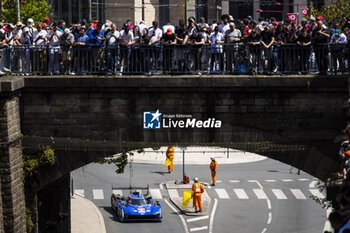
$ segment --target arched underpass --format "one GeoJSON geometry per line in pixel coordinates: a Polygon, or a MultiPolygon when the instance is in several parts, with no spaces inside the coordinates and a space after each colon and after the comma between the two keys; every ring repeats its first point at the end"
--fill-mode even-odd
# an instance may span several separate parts
{"type": "MultiPolygon", "coordinates": [[[[0,82],[1,126],[2,159],[1,179],[2,203],[8,214],[4,218],[4,225],[10,231],[21,232],[24,221],[24,201],[15,201],[23,198],[23,185],[20,181],[21,173],[21,134],[25,135],[23,143],[27,149],[35,149],[40,145],[51,145],[56,148],[57,166],[42,173],[39,182],[43,188],[51,182],[57,194],[61,183],[62,190],[67,190],[69,171],[84,165],[104,156],[118,153],[124,150],[148,147],[152,144],[161,145],[214,145],[255,152],[292,165],[320,178],[324,178],[337,169],[337,154],[339,137],[346,122],[344,106],[348,96],[348,77],[266,77],[262,78],[248,77],[209,77],[203,78],[174,77],[144,78],[99,78],[89,77],[65,78],[21,78],[5,77],[0,82]],[[143,112],[158,110],[164,115],[185,114],[200,120],[214,119],[222,121],[219,128],[176,127],[157,129],[144,129],[143,120],[143,112]],[[72,145],[73,139],[78,139],[78,145],[72,145]],[[51,137],[56,141],[53,145],[51,137]]],[[[65,211],[58,211],[56,215],[66,220],[65,211]]]]}

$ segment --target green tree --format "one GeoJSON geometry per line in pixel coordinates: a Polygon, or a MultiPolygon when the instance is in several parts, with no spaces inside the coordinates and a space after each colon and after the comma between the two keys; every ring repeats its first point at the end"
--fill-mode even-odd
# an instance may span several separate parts
{"type": "MultiPolygon", "coordinates": [[[[332,4],[327,6],[323,6],[321,9],[317,9],[311,6],[311,15],[315,16],[316,17],[322,15],[328,22],[334,20],[332,19],[336,19],[340,20],[345,16],[349,16],[350,14],[350,1],[348,0],[333,0],[332,4]]],[[[318,1],[316,0],[315,0],[313,1],[318,1]]]]}
{"type": "MultiPolygon", "coordinates": [[[[20,9],[20,13],[21,17],[23,20],[23,22],[27,22],[28,18],[32,18],[34,21],[34,23],[41,22],[43,22],[46,17],[50,17],[51,15],[51,5],[50,5],[45,1],[47,0],[29,0],[25,2],[21,1],[20,9]]],[[[1,15],[3,20],[7,23],[16,23],[17,19],[17,0],[3,0],[2,3],[3,7],[1,11],[1,15]]]]}

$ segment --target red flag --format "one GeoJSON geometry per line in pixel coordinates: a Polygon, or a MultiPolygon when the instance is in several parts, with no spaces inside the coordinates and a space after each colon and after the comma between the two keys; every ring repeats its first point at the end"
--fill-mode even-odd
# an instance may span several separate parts
{"type": "Polygon", "coordinates": [[[303,16],[306,16],[308,14],[308,10],[306,9],[301,9],[303,16]]]}
{"type": "Polygon", "coordinates": [[[287,13],[288,17],[291,21],[292,22],[298,23],[297,22],[297,14],[295,13],[288,13],[288,15],[287,13]]]}

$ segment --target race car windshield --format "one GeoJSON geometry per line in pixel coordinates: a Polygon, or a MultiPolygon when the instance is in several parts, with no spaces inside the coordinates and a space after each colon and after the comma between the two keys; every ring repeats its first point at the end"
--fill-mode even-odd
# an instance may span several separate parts
{"type": "Polygon", "coordinates": [[[132,205],[138,206],[142,206],[147,204],[145,200],[143,199],[130,199],[130,200],[129,204],[132,205]]]}

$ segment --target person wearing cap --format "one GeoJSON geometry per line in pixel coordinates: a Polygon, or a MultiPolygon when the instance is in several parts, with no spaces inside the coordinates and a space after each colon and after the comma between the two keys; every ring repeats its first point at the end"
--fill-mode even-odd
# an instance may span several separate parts
{"type": "Polygon", "coordinates": [[[34,27],[34,22],[32,18],[30,18],[27,20],[27,24],[26,26],[29,30],[29,32],[30,36],[34,37],[34,34],[37,29],[34,27]]]}
{"type": "Polygon", "coordinates": [[[328,61],[328,41],[330,37],[328,30],[324,28],[323,20],[324,20],[322,16],[318,16],[317,19],[316,24],[317,22],[317,27],[313,30],[312,35],[312,41],[314,48],[316,61],[319,72],[319,74],[323,75],[327,75],[328,61]]]}
{"type": "Polygon", "coordinates": [[[170,28],[174,34],[175,32],[175,27],[171,24],[169,22],[165,24],[162,28],[163,35],[168,32],[166,31],[170,28]]]}
{"type": "Polygon", "coordinates": [[[27,27],[26,26],[23,30],[23,32],[20,40],[20,44],[17,45],[23,45],[25,49],[22,53],[21,51],[20,59],[22,60],[22,71],[27,75],[29,75],[29,73],[31,70],[32,50],[30,50],[30,47],[33,43],[33,38],[29,33],[29,28],[27,27]]]}
{"type": "Polygon", "coordinates": [[[249,69],[251,74],[257,74],[258,70],[258,63],[260,51],[260,45],[261,41],[260,37],[258,33],[258,29],[256,28],[254,28],[250,33],[247,39],[247,43],[246,44],[248,47],[250,58],[250,62],[249,69]]]}
{"type": "Polygon", "coordinates": [[[347,43],[347,38],[342,31],[338,28],[339,29],[335,29],[335,31],[329,42],[331,51],[332,63],[333,74],[336,75],[337,73],[337,66],[339,62],[339,68],[340,72],[344,73],[345,72],[345,68],[343,56],[343,52],[347,43]]]}
{"type": "Polygon", "coordinates": [[[72,50],[72,46],[74,43],[74,37],[69,28],[65,28],[64,30],[64,34],[60,37],[60,42],[62,54],[63,72],[65,74],[74,74],[73,72],[71,73],[71,68],[70,64],[72,59],[72,55],[71,50],[72,50]]]}
{"type": "Polygon", "coordinates": [[[47,42],[46,42],[49,46],[49,64],[48,73],[52,75],[53,74],[59,74],[59,63],[60,43],[60,38],[62,35],[62,33],[57,29],[57,25],[55,22],[53,25],[52,23],[52,28],[47,35],[47,42]]]}
{"type": "Polygon", "coordinates": [[[216,158],[211,157],[211,162],[209,167],[211,172],[212,182],[212,186],[215,186],[216,184],[216,176],[218,167],[217,162],[215,159],[216,158]]]}
{"type": "Polygon", "coordinates": [[[226,47],[225,45],[226,57],[226,72],[231,72],[231,73],[235,70],[237,72],[238,72],[237,68],[238,64],[239,50],[241,45],[241,41],[242,35],[241,31],[235,28],[235,24],[233,22],[229,23],[230,29],[226,31],[225,36],[225,41],[226,47]],[[234,70],[233,69],[232,65],[234,65],[234,70]]]}
{"type": "Polygon", "coordinates": [[[34,70],[35,72],[46,73],[47,67],[46,66],[47,61],[46,56],[47,56],[46,51],[46,45],[47,35],[47,31],[42,28],[43,25],[41,23],[37,23],[36,25],[36,29],[33,33],[33,38],[35,47],[35,51],[34,53],[35,59],[34,70]]]}
{"type": "Polygon", "coordinates": [[[195,212],[202,212],[203,208],[202,210],[201,196],[204,191],[204,188],[202,184],[200,183],[199,182],[198,177],[194,178],[194,182],[192,186],[192,195],[193,201],[195,208],[195,212]]]}
{"type": "Polygon", "coordinates": [[[124,22],[123,29],[120,33],[120,37],[119,44],[120,42],[121,61],[121,66],[120,70],[121,74],[126,71],[127,66],[128,68],[131,51],[131,46],[135,44],[134,37],[134,36],[128,24],[124,22]]]}
{"type": "Polygon", "coordinates": [[[166,154],[167,159],[169,159],[170,163],[170,165],[168,167],[168,172],[170,173],[174,171],[173,165],[174,155],[174,148],[173,146],[169,146],[167,149],[166,154]]]}
{"type": "Polygon", "coordinates": [[[172,28],[170,27],[168,27],[166,33],[164,33],[162,37],[163,53],[163,72],[166,74],[172,71],[172,67],[173,55],[174,47],[176,43],[176,37],[174,32],[172,28]]]}
{"type": "Polygon", "coordinates": [[[219,31],[219,27],[217,26],[216,26],[213,33],[210,35],[211,51],[211,62],[210,67],[212,72],[217,73],[221,73],[224,69],[224,56],[222,44],[224,44],[225,40],[225,38],[223,34],[219,31]],[[219,64],[219,72],[217,69],[217,64],[219,64]]]}
{"type": "Polygon", "coordinates": [[[138,25],[140,33],[141,33],[141,36],[143,36],[144,30],[145,28],[149,28],[148,27],[143,20],[141,20],[138,25]]]}

